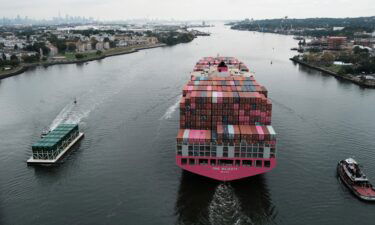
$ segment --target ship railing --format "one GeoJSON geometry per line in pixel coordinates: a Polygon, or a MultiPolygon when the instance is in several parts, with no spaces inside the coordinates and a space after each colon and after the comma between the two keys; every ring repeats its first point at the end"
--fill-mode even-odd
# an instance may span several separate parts
{"type": "Polygon", "coordinates": [[[228,144],[218,145],[215,143],[193,143],[189,144],[181,143],[177,142],[176,149],[176,154],[183,156],[209,156],[213,157],[234,158],[276,158],[276,146],[257,144],[253,144],[249,145],[243,143],[234,145],[228,144]]]}

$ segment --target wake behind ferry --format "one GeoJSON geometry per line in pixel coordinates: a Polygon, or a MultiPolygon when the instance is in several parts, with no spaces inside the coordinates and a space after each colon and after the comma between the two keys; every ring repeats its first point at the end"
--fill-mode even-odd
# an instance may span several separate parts
{"type": "Polygon", "coordinates": [[[206,57],[198,61],[191,75],[190,81],[185,85],[180,102],[180,128],[177,135],[176,164],[182,169],[217,180],[224,181],[236,180],[268,172],[276,167],[276,133],[271,124],[272,104],[271,100],[267,98],[268,92],[266,88],[257,83],[254,77],[245,64],[233,57],[206,57]]]}

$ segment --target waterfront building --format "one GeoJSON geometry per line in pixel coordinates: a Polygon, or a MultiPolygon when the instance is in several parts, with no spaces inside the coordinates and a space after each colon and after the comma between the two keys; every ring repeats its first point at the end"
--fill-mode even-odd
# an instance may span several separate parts
{"type": "Polygon", "coordinates": [[[342,49],[347,42],[347,37],[335,36],[330,36],[332,37],[328,37],[327,40],[328,45],[328,49],[334,50],[338,50],[342,49]]]}
{"type": "Polygon", "coordinates": [[[95,46],[95,49],[98,50],[103,50],[104,47],[103,42],[97,42],[95,46]]]}
{"type": "Polygon", "coordinates": [[[103,48],[106,50],[110,48],[110,46],[109,42],[104,42],[103,44],[103,48]]]}

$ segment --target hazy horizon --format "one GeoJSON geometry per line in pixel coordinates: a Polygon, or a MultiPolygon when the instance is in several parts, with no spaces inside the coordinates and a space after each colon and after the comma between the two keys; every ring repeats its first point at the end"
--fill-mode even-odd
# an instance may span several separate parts
{"type": "Polygon", "coordinates": [[[247,18],[262,19],[272,19],[285,17],[294,18],[338,17],[354,17],[375,16],[375,7],[371,0],[359,0],[355,2],[347,0],[326,1],[320,0],[315,0],[307,2],[302,2],[298,0],[287,0],[283,1],[271,0],[256,1],[240,0],[207,0],[203,2],[196,0],[185,1],[179,0],[165,0],[158,2],[147,0],[130,1],[112,0],[103,1],[95,0],[57,0],[53,1],[45,0],[35,0],[28,2],[17,0],[10,1],[0,0],[1,5],[0,12],[1,17],[8,17],[13,18],[19,15],[22,17],[26,16],[34,19],[47,19],[58,16],[65,17],[65,15],[90,17],[104,21],[115,20],[150,19],[168,20],[172,19],[179,20],[239,20],[247,18]]]}

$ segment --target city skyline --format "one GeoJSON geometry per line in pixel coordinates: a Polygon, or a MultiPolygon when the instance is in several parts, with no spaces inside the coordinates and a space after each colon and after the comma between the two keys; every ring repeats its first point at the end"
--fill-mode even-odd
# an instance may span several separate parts
{"type": "Polygon", "coordinates": [[[255,1],[237,0],[208,0],[203,2],[196,0],[187,1],[177,0],[165,0],[161,2],[156,2],[149,0],[139,0],[135,2],[127,2],[116,0],[101,1],[95,0],[57,0],[52,2],[45,0],[35,0],[31,2],[26,2],[19,0],[10,1],[0,0],[2,4],[0,11],[0,16],[8,18],[16,18],[18,15],[32,19],[51,19],[60,15],[63,19],[67,15],[85,17],[103,21],[136,19],[165,20],[173,19],[178,20],[237,20],[246,18],[263,19],[281,18],[287,16],[290,18],[334,17],[347,17],[374,16],[375,7],[370,0],[359,0],[354,3],[348,0],[337,0],[333,2],[329,1],[318,0],[306,2],[295,0],[280,1],[274,0],[255,1]]]}

